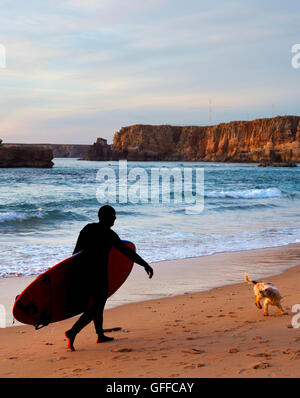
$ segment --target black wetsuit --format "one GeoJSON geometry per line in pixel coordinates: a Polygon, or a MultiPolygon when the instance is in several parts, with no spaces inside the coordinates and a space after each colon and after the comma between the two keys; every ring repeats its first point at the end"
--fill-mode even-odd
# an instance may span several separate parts
{"type": "Polygon", "coordinates": [[[107,267],[110,249],[114,247],[119,250],[133,261],[143,266],[148,264],[134,251],[124,244],[116,233],[103,223],[99,222],[86,225],[82,230],[79,235],[73,254],[83,251],[82,256],[88,272],[91,276],[89,280],[90,285],[89,288],[91,299],[90,304],[86,310],[72,327],[72,331],[76,334],[90,322],[93,320],[97,334],[103,334],[103,312],[108,293],[108,272],[107,267]]]}

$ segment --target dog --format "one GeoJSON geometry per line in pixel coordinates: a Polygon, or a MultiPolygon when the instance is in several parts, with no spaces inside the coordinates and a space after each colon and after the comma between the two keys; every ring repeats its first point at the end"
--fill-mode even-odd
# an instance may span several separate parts
{"type": "Polygon", "coordinates": [[[261,306],[260,300],[265,299],[263,306],[264,312],[264,317],[269,315],[268,311],[268,307],[270,304],[276,306],[279,310],[282,315],[288,315],[283,309],[280,302],[282,298],[278,289],[278,288],[269,282],[264,282],[250,281],[248,278],[247,272],[245,275],[245,281],[249,284],[255,285],[253,289],[255,296],[255,305],[260,309],[262,309],[262,304],[261,306]]]}

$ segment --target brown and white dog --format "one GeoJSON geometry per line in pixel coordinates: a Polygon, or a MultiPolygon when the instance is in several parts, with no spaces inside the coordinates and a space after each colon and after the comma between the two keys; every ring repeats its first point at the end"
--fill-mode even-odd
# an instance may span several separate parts
{"type": "Polygon", "coordinates": [[[265,299],[263,306],[264,312],[264,316],[269,316],[268,309],[269,304],[276,306],[279,310],[282,315],[286,315],[287,314],[283,309],[280,302],[282,298],[278,289],[278,288],[269,282],[264,282],[250,281],[248,278],[247,272],[245,275],[245,279],[247,283],[254,285],[255,304],[259,309],[263,309],[261,305],[260,300],[265,299]]]}

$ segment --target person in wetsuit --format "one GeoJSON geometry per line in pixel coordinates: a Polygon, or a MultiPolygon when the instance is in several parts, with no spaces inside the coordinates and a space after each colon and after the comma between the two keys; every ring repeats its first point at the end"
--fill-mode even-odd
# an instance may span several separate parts
{"type": "Polygon", "coordinates": [[[116,217],[115,209],[108,205],[100,207],[98,214],[99,222],[87,224],[81,231],[78,238],[73,254],[82,251],[83,261],[88,266],[92,273],[92,278],[90,278],[90,295],[91,299],[88,307],[78,320],[75,323],[71,329],[65,332],[70,350],[74,352],[74,341],[77,334],[88,324],[93,320],[97,336],[97,343],[112,341],[113,338],[105,336],[103,332],[103,313],[108,294],[108,272],[107,267],[110,249],[114,247],[134,262],[144,267],[146,272],[151,279],[153,275],[153,270],[146,261],[143,260],[138,254],[123,243],[117,234],[111,228],[114,224],[116,217]]]}

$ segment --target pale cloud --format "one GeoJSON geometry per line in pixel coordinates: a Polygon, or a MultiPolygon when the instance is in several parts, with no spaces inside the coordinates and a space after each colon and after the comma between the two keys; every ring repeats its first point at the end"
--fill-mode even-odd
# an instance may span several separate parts
{"type": "Polygon", "coordinates": [[[191,0],[184,2],[177,0],[100,0],[73,0],[42,2],[35,0],[24,2],[18,0],[2,2],[0,43],[5,46],[7,55],[7,69],[0,69],[0,134],[7,142],[10,137],[26,141],[71,142],[92,143],[100,133],[109,139],[121,124],[144,122],[156,124],[163,121],[175,124],[202,124],[207,122],[208,99],[213,98],[215,122],[228,121],[227,118],[243,119],[245,114],[262,115],[275,101],[278,112],[295,113],[300,75],[291,68],[289,58],[291,45],[299,41],[298,23],[300,11],[299,5],[293,0],[284,6],[279,1],[274,0],[271,7],[267,0],[231,1],[224,2],[191,0]]]}

